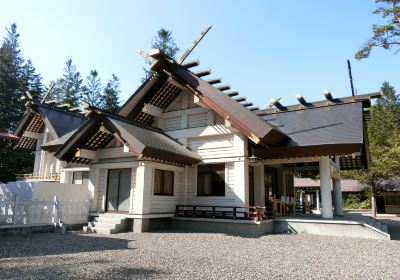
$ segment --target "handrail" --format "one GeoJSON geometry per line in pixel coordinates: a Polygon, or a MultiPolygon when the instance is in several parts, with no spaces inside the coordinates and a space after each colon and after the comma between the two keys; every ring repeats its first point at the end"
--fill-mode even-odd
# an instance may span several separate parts
{"type": "Polygon", "coordinates": [[[60,181],[60,173],[54,173],[42,174],[38,173],[38,174],[29,173],[27,174],[15,174],[18,181],[38,180],[60,181]]]}
{"type": "Polygon", "coordinates": [[[272,213],[266,210],[266,206],[224,206],[202,205],[176,205],[175,216],[178,217],[209,218],[215,219],[219,218],[220,219],[247,220],[253,220],[260,221],[264,219],[270,218],[272,213]]]}

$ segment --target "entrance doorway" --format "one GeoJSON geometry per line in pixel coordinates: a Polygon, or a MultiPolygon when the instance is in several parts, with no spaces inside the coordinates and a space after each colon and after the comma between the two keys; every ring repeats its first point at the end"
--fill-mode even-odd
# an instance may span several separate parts
{"type": "Polygon", "coordinates": [[[130,200],[131,179],[131,175],[132,169],[110,169],[108,172],[107,197],[106,212],[129,212],[130,200]]]}
{"type": "Polygon", "coordinates": [[[376,200],[377,213],[385,213],[385,200],[383,196],[378,196],[377,195],[376,200]]]}

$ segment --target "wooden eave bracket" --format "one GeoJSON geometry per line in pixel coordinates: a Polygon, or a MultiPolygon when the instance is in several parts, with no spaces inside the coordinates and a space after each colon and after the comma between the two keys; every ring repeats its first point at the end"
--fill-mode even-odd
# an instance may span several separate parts
{"type": "Polygon", "coordinates": [[[96,158],[96,151],[85,149],[80,149],[78,148],[75,154],[76,159],[77,158],[80,158],[91,159],[91,160],[96,158]]]}
{"type": "Polygon", "coordinates": [[[163,109],[160,108],[151,104],[145,103],[142,109],[142,112],[150,115],[156,117],[161,117],[163,113],[163,109]]]}

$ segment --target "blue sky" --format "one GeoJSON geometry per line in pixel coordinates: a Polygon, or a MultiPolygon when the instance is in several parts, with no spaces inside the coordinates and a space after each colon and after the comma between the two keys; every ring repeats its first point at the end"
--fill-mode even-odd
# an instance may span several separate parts
{"type": "Polygon", "coordinates": [[[61,76],[65,61],[70,57],[85,77],[91,69],[97,69],[104,83],[114,73],[120,77],[122,94],[121,99],[126,100],[138,87],[142,76],[143,59],[135,53],[137,49],[150,50],[150,43],[157,30],[162,27],[172,30],[176,42],[183,52],[206,25],[214,26],[188,59],[199,59],[201,63],[198,69],[212,68],[212,77],[222,77],[224,83],[228,83],[256,105],[265,108],[273,97],[282,97],[282,103],[288,105],[296,102],[294,95],[301,94],[309,101],[322,99],[322,89],[330,89],[335,97],[351,95],[346,60],[351,59],[355,87],[360,94],[379,90],[382,82],[387,80],[400,91],[400,81],[399,70],[394,68],[400,63],[400,54],[396,55],[384,50],[374,50],[370,58],[360,61],[354,60],[354,53],[370,37],[372,24],[381,22],[380,17],[372,14],[375,5],[373,0],[331,1],[186,1],[181,0],[159,1],[49,1],[42,0],[30,1],[0,1],[0,34],[4,37],[6,27],[15,22],[21,35],[21,47],[25,58],[30,58],[46,83],[61,76]]]}

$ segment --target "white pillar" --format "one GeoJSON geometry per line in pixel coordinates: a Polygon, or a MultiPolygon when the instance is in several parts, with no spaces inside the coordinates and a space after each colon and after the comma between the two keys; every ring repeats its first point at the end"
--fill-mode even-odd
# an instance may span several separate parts
{"type": "Polygon", "coordinates": [[[300,206],[304,205],[303,204],[303,191],[300,191],[299,194],[300,206]]]}
{"type": "Polygon", "coordinates": [[[90,167],[89,174],[88,186],[90,205],[90,211],[94,211],[98,210],[98,206],[99,196],[98,198],[99,185],[98,180],[99,182],[99,169],[95,168],[92,164],[90,167]]]}
{"type": "Polygon", "coordinates": [[[319,189],[316,189],[316,200],[317,212],[319,215],[320,211],[320,198],[319,189]]]}
{"type": "Polygon", "coordinates": [[[326,157],[321,157],[319,164],[320,181],[321,187],[321,192],[322,212],[322,218],[333,218],[332,199],[331,191],[331,187],[330,160],[328,156],[324,156],[326,157]]]}
{"type": "MultiPolygon", "coordinates": [[[[343,206],[342,197],[341,184],[340,177],[336,179],[333,179],[333,190],[335,206],[334,209],[334,214],[339,216],[343,216],[343,206]]],[[[339,157],[337,155],[335,158],[335,162],[337,170],[339,171],[340,169],[339,157]]]]}

